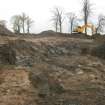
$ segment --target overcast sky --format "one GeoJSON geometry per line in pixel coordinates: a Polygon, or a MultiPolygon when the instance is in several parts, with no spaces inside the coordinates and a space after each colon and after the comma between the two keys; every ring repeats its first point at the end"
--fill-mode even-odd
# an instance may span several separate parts
{"type": "MultiPolygon", "coordinates": [[[[81,17],[82,16],[81,12],[82,4],[82,0],[1,0],[0,3],[0,19],[3,19],[7,21],[8,23],[9,24],[7,24],[10,29],[10,22],[9,22],[11,17],[12,16],[16,14],[22,14],[20,13],[24,12],[30,16],[35,22],[35,24],[32,30],[32,32],[36,32],[37,33],[42,31],[47,30],[53,29],[51,21],[50,21],[52,14],[51,12],[54,7],[57,6],[63,8],[64,12],[66,13],[71,12],[75,12],[77,16],[81,17]]],[[[99,13],[105,14],[104,12],[105,10],[105,0],[91,0],[89,1],[93,4],[92,9],[93,7],[93,13],[92,17],[93,19],[97,19],[97,15],[101,14],[99,13]]],[[[68,30],[68,29],[65,24],[64,31],[65,32],[69,31],[68,30]]],[[[65,23],[67,22],[66,20],[65,23]]]]}

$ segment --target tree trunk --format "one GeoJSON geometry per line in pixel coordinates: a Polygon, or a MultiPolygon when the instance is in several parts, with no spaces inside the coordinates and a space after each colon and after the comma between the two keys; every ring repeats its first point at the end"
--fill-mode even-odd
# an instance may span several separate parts
{"type": "MultiPolygon", "coordinates": [[[[85,26],[87,25],[87,16],[85,16],[85,26]]],[[[87,27],[85,27],[85,34],[86,36],[87,34],[87,27]]]]}
{"type": "Polygon", "coordinates": [[[71,35],[72,33],[73,27],[73,23],[71,21],[71,35]]]}
{"type": "Polygon", "coordinates": [[[58,27],[57,22],[55,28],[56,26],[56,33],[58,31],[58,27]]]}
{"type": "Polygon", "coordinates": [[[85,35],[87,35],[87,28],[85,26],[85,35]]]}
{"type": "Polygon", "coordinates": [[[30,33],[30,29],[28,25],[27,28],[27,33],[30,33]]]}
{"type": "Polygon", "coordinates": [[[62,24],[60,22],[60,33],[62,33],[62,24]]]}
{"type": "Polygon", "coordinates": [[[25,33],[24,22],[23,20],[23,33],[25,33]]]}
{"type": "Polygon", "coordinates": [[[20,33],[20,26],[18,26],[18,33],[20,33]]]}

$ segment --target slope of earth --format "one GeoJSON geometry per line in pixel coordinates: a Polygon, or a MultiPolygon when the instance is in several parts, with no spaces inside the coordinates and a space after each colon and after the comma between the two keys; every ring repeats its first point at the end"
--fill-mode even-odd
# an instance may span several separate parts
{"type": "Polygon", "coordinates": [[[10,35],[10,36],[14,34],[8,29],[4,26],[0,25],[0,34],[4,36],[7,35],[5,36],[10,35]]]}
{"type": "Polygon", "coordinates": [[[77,57],[73,56],[70,58],[66,56],[61,58],[58,58],[58,57],[50,61],[50,64],[49,62],[41,64],[40,65],[36,64],[34,68],[34,73],[32,73],[32,77],[31,79],[34,86],[36,86],[38,85],[37,90],[38,88],[39,93],[42,97],[40,98],[44,101],[37,103],[41,105],[46,105],[47,102],[47,105],[54,105],[58,104],[59,105],[63,104],[63,105],[67,104],[67,105],[71,104],[78,105],[104,105],[105,101],[105,79],[104,75],[105,75],[104,63],[97,58],[96,58],[89,56],[84,57],[84,56],[77,57]],[[40,74],[39,72],[40,70],[40,74]],[[39,83],[39,85],[37,84],[39,83]]]}
{"type": "MultiPolygon", "coordinates": [[[[7,52],[11,49],[10,53],[11,51],[12,53],[12,49],[16,54],[12,54],[12,55],[16,55],[16,65],[31,66],[35,64],[33,63],[41,62],[45,62],[45,60],[48,60],[53,58],[54,57],[61,57],[66,56],[70,57],[74,55],[77,56],[81,55],[83,53],[89,53],[90,50],[95,46],[97,45],[94,42],[93,44],[93,40],[83,39],[77,39],[66,37],[43,37],[41,38],[25,38],[22,40],[23,39],[18,39],[10,41],[7,44],[7,46],[9,47],[5,48],[9,50],[5,52],[7,52]]],[[[6,46],[2,46],[3,48],[6,46]]],[[[5,55],[7,55],[6,53],[5,55]]]]}
{"type": "Polygon", "coordinates": [[[90,39],[71,38],[66,36],[66,37],[62,36],[42,37],[23,37],[19,36],[21,37],[3,37],[4,41],[0,44],[0,57],[3,59],[0,59],[0,63],[5,65],[10,64],[14,65],[14,68],[9,70],[4,67],[0,67],[0,105],[14,105],[14,103],[17,105],[104,105],[105,103],[105,60],[92,56],[91,53],[92,49],[98,45],[94,40],[90,39]],[[22,69],[24,67],[27,69],[22,69]],[[7,38],[8,40],[5,39],[7,38]],[[7,53],[2,53],[5,52],[7,53]]]}
{"type": "Polygon", "coordinates": [[[0,105],[29,105],[33,104],[31,105],[36,105],[35,102],[35,96],[36,98],[35,93],[37,92],[33,87],[30,82],[28,78],[29,73],[24,68],[22,69],[15,70],[13,69],[8,69],[10,70],[7,69],[3,70],[5,69],[0,70],[0,105]]]}

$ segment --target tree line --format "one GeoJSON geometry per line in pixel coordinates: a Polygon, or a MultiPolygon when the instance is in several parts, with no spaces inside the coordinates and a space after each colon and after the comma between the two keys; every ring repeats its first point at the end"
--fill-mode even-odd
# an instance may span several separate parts
{"type": "MultiPolygon", "coordinates": [[[[60,7],[55,7],[54,9],[53,7],[51,21],[53,22],[53,26],[54,26],[56,32],[58,32],[62,33],[63,28],[63,24],[66,16],[68,19],[68,21],[70,28],[69,28],[71,32],[72,35],[74,28],[78,26],[78,23],[79,19],[77,15],[76,17],[76,14],[72,12],[66,13],[63,12],[63,9],[59,8],[60,7]]],[[[92,23],[93,26],[94,24],[96,31],[95,29],[95,34],[99,34],[104,32],[105,22],[105,16],[101,14],[101,15],[98,16],[98,19],[96,24],[93,23],[89,21],[89,19],[93,13],[92,4],[91,5],[90,0],[82,0],[83,2],[82,6],[81,10],[82,8],[82,13],[84,25],[87,25],[88,23],[92,23]]],[[[12,16],[11,19],[12,28],[15,34],[16,33],[30,33],[30,31],[34,22],[29,16],[24,13],[21,14],[12,16]]],[[[0,20],[0,25],[5,26],[6,22],[5,20],[0,20]]],[[[87,27],[85,27],[85,33],[87,36],[87,27]]]]}
{"type": "Polygon", "coordinates": [[[22,15],[14,15],[11,19],[12,27],[14,32],[17,33],[30,33],[30,31],[31,27],[34,22],[31,18],[24,13],[20,14],[22,15]]]}
{"type": "MultiPolygon", "coordinates": [[[[54,27],[56,32],[62,32],[62,28],[63,24],[62,26],[64,20],[64,16],[65,12],[64,14],[63,11],[61,8],[55,7],[52,12],[53,14],[52,19],[54,27]]],[[[89,22],[89,16],[90,18],[93,12],[92,9],[92,3],[91,5],[90,0],[83,0],[82,11],[83,18],[84,24],[85,25],[87,25],[89,22]]],[[[99,34],[104,32],[105,22],[105,16],[101,14],[98,16],[98,20],[97,24],[92,23],[92,25],[96,26],[95,27],[95,34],[99,34]]],[[[76,26],[77,25],[78,27],[77,21],[79,21],[79,20],[75,13],[71,12],[67,13],[66,15],[68,19],[69,25],[70,23],[70,27],[71,35],[73,31],[76,26]]],[[[87,36],[87,27],[85,27],[85,33],[87,36]]]]}

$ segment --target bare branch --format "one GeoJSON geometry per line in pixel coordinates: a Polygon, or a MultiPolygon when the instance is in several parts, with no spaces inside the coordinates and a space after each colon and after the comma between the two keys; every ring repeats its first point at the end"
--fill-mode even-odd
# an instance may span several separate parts
{"type": "Polygon", "coordinates": [[[23,31],[24,34],[25,32],[25,23],[27,19],[27,17],[25,13],[22,13],[21,18],[22,25],[23,31]]]}
{"type": "Polygon", "coordinates": [[[71,13],[67,13],[67,16],[69,20],[70,25],[71,29],[70,27],[71,31],[71,35],[72,33],[74,25],[74,22],[76,18],[76,15],[74,13],[70,12],[71,13]]]}
{"type": "MultiPolygon", "coordinates": [[[[84,17],[84,24],[87,25],[89,16],[91,15],[92,11],[91,6],[93,5],[91,5],[89,0],[83,0],[83,9],[82,9],[84,17]]],[[[85,28],[85,33],[87,36],[87,28],[85,28]]]]}
{"type": "Polygon", "coordinates": [[[98,19],[98,23],[96,29],[96,34],[99,33],[103,32],[104,31],[105,23],[105,16],[103,15],[99,15],[98,19]]]}
{"type": "Polygon", "coordinates": [[[27,26],[27,33],[30,33],[30,29],[32,25],[34,22],[28,15],[26,22],[27,26]]]}
{"type": "Polygon", "coordinates": [[[11,21],[13,25],[13,29],[15,33],[20,33],[21,27],[21,20],[20,15],[14,15],[11,19],[11,21]]]}
{"type": "Polygon", "coordinates": [[[54,8],[53,12],[52,10],[53,15],[52,20],[54,24],[54,26],[56,30],[57,33],[59,28],[60,32],[62,32],[62,24],[64,20],[63,15],[63,11],[59,8],[55,7],[57,8],[54,8]]]}

